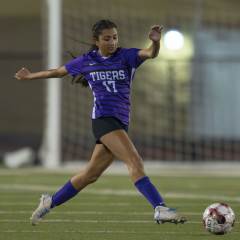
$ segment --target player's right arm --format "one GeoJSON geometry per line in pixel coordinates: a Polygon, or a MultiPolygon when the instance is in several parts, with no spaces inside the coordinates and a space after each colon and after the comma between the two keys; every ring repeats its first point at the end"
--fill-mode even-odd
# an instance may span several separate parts
{"type": "Polygon", "coordinates": [[[60,78],[68,74],[68,72],[65,66],[62,66],[56,69],[52,69],[38,72],[31,72],[26,68],[22,68],[15,74],[15,78],[19,80],[33,80],[38,79],[55,78],[60,78]]]}

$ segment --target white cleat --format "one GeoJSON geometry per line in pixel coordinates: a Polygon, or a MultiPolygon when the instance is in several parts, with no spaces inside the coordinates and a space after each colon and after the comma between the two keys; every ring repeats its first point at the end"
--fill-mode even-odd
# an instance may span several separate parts
{"type": "Polygon", "coordinates": [[[175,209],[162,206],[158,206],[155,208],[154,219],[157,222],[155,223],[161,224],[166,222],[178,224],[179,223],[184,223],[188,220],[186,218],[179,215],[177,213],[175,209]]]}
{"type": "Polygon", "coordinates": [[[33,213],[30,219],[32,225],[37,225],[42,219],[46,214],[50,212],[51,202],[52,204],[52,198],[51,196],[47,194],[43,194],[40,199],[40,202],[38,207],[37,208],[33,213]]]}

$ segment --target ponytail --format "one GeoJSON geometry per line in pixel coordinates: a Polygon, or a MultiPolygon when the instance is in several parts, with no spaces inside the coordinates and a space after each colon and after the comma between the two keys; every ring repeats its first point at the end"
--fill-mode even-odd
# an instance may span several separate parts
{"type": "MultiPolygon", "coordinates": [[[[81,84],[82,86],[83,87],[87,87],[85,88],[89,87],[88,81],[87,80],[84,75],[80,74],[77,75],[72,78],[72,79],[71,83],[74,84],[81,84]]],[[[94,44],[92,44],[89,50],[88,51],[88,52],[92,51],[96,49],[98,49],[96,45],[94,44]]],[[[74,60],[77,57],[73,54],[74,53],[68,51],[68,52],[74,60]]]]}

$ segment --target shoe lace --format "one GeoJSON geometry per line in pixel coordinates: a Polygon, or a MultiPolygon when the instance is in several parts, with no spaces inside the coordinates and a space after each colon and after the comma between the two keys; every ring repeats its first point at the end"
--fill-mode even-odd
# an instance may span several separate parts
{"type": "Polygon", "coordinates": [[[44,208],[40,210],[38,214],[39,219],[40,218],[45,215],[45,214],[49,212],[49,210],[50,209],[44,208]]]}

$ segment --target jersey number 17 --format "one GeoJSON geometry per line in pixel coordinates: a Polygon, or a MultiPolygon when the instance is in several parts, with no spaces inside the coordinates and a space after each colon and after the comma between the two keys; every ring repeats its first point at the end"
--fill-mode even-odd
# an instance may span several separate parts
{"type": "Polygon", "coordinates": [[[103,81],[102,84],[107,88],[105,89],[109,92],[112,92],[117,93],[118,92],[116,88],[115,81],[103,81]]]}

